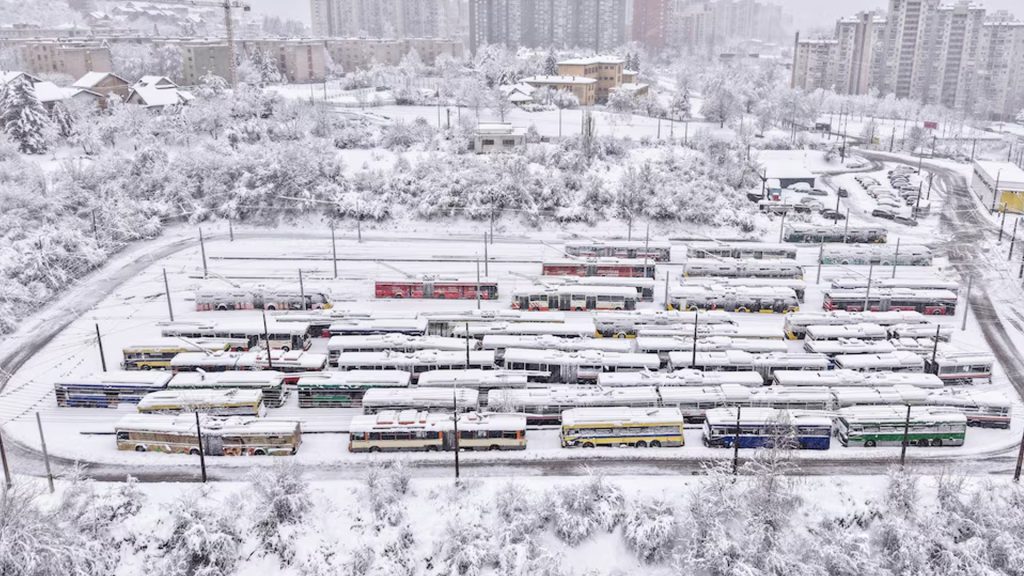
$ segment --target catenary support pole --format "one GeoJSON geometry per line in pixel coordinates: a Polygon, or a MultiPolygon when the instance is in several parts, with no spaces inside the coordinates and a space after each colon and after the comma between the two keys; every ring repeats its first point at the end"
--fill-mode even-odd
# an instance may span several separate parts
{"type": "Polygon", "coordinates": [[[869,271],[864,302],[863,311],[870,311],[869,305],[873,273],[873,262],[869,266],[869,271]]]}
{"type": "Polygon", "coordinates": [[[818,266],[817,267],[816,284],[820,284],[823,258],[824,243],[822,243],[819,248],[819,253],[817,262],[818,266]]]}
{"type": "Polygon", "coordinates": [[[36,412],[37,427],[38,427],[41,445],[41,449],[43,456],[44,462],[48,483],[50,493],[54,493],[54,483],[44,433],[39,412],[36,412]]]}
{"type": "Polygon", "coordinates": [[[300,291],[300,296],[301,306],[304,311],[308,309],[306,302],[304,287],[303,274],[301,268],[298,271],[298,276],[300,291]]]}
{"type": "Polygon", "coordinates": [[[906,414],[901,444],[900,464],[901,468],[905,466],[907,447],[909,443],[909,428],[911,412],[911,407],[908,403],[906,407],[906,414]]]}
{"type": "Polygon", "coordinates": [[[966,327],[967,319],[969,314],[970,308],[970,298],[973,280],[973,275],[968,280],[968,284],[967,289],[965,295],[964,302],[963,306],[964,310],[961,327],[961,331],[965,331],[966,327]]]}
{"type": "Polygon", "coordinates": [[[998,242],[1001,243],[1003,235],[1006,216],[1006,204],[1004,203],[1002,207],[1002,213],[1000,221],[1000,225],[998,237],[998,242]]]}
{"type": "Polygon", "coordinates": [[[488,240],[488,235],[485,231],[484,236],[484,265],[485,269],[484,276],[489,278],[489,263],[488,240]]]}
{"type": "Polygon", "coordinates": [[[665,282],[664,291],[664,309],[667,310],[671,309],[671,304],[669,294],[670,274],[669,270],[666,270],[665,282]]]}
{"type": "Polygon", "coordinates": [[[95,328],[99,353],[101,361],[102,372],[106,372],[107,368],[103,346],[102,339],[98,323],[96,323],[95,328]]]}
{"type": "Polygon", "coordinates": [[[229,227],[229,238],[230,242],[234,242],[233,225],[232,221],[229,217],[228,221],[229,227]]]}
{"type": "Polygon", "coordinates": [[[1014,221],[1014,226],[1012,230],[1011,239],[1011,243],[1008,257],[1008,261],[1012,261],[1013,254],[1015,246],[1016,235],[1018,226],[1019,225],[1020,217],[1018,216],[1014,221]]]}
{"type": "Polygon", "coordinates": [[[898,263],[900,244],[900,239],[901,238],[897,237],[892,267],[892,271],[891,278],[895,279],[898,263]]]}
{"type": "Polygon", "coordinates": [[[199,412],[197,411],[194,413],[195,417],[198,447],[198,451],[200,458],[202,480],[203,484],[207,482],[207,473],[205,461],[205,453],[200,421],[199,412]]]}
{"type": "Polygon", "coordinates": [[[170,321],[174,323],[174,316],[171,297],[167,275],[166,268],[163,268],[163,279],[165,287],[165,293],[166,297],[169,316],[170,321]]]}
{"type": "Polygon", "coordinates": [[[335,226],[332,220],[331,227],[332,251],[333,274],[333,278],[336,280],[338,277],[337,250],[336,249],[336,239],[335,226]]]}
{"type": "Polygon", "coordinates": [[[698,333],[699,315],[699,311],[695,310],[694,326],[692,348],[691,369],[696,370],[696,360],[698,344],[698,333]]]}
{"type": "Polygon", "coordinates": [[[784,233],[784,227],[786,215],[786,211],[783,211],[781,217],[780,223],[779,238],[779,243],[783,243],[784,233]]]}
{"type": "Polygon", "coordinates": [[[738,475],[739,451],[740,441],[741,405],[737,405],[736,408],[737,415],[736,416],[736,423],[734,440],[733,445],[734,450],[733,454],[732,471],[734,476],[738,475]]]}
{"type": "Polygon", "coordinates": [[[199,228],[200,244],[203,269],[203,278],[206,279],[208,275],[207,260],[206,258],[205,245],[203,233],[201,228],[199,228]]]}
{"type": "Polygon", "coordinates": [[[272,356],[272,350],[271,343],[269,337],[269,332],[266,317],[266,313],[265,308],[262,312],[262,318],[267,356],[268,364],[268,369],[273,371],[272,356]]]}
{"type": "Polygon", "coordinates": [[[0,427],[0,464],[2,464],[6,489],[10,489],[12,485],[12,479],[3,439],[3,431],[0,427]]]}
{"type": "Polygon", "coordinates": [[[846,216],[844,225],[844,229],[843,242],[844,244],[848,242],[848,233],[850,217],[850,209],[849,206],[846,210],[846,216]]]}

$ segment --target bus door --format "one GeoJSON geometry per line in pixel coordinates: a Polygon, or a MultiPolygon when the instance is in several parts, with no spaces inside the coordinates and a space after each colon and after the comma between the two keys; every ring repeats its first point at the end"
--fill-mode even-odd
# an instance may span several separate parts
{"type": "Polygon", "coordinates": [[[438,433],[440,437],[443,450],[448,451],[454,451],[455,447],[455,436],[454,431],[449,431],[445,432],[440,432],[438,433]]]}
{"type": "Polygon", "coordinates": [[[552,306],[549,301],[549,309],[566,310],[572,310],[572,294],[561,294],[556,296],[552,296],[551,299],[556,301],[557,305],[552,306]]]}
{"type": "Polygon", "coordinates": [[[587,295],[585,299],[585,309],[589,310],[593,310],[597,309],[597,297],[592,295],[587,295]]]}
{"type": "Polygon", "coordinates": [[[584,267],[584,275],[589,277],[590,276],[598,276],[598,269],[597,265],[589,264],[584,267]]]}
{"type": "Polygon", "coordinates": [[[624,308],[627,310],[636,310],[636,298],[626,298],[624,304],[624,308]]]}
{"type": "Polygon", "coordinates": [[[219,456],[224,455],[224,450],[223,437],[215,434],[203,434],[203,449],[205,454],[210,455],[219,456]]]}
{"type": "MultiPolygon", "coordinates": [[[[422,282],[422,298],[435,298],[439,297],[442,298],[445,296],[442,294],[436,294],[434,284],[431,282],[422,282]]],[[[415,288],[413,288],[411,296],[415,298],[415,288]]]]}

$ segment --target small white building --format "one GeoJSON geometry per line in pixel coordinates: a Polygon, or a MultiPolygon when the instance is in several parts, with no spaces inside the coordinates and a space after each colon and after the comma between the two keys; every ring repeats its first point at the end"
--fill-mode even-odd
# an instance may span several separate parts
{"type": "Polygon", "coordinates": [[[181,89],[172,81],[166,77],[156,76],[144,76],[132,86],[127,99],[127,103],[140,105],[147,108],[162,108],[168,106],[187,104],[193,100],[194,96],[189,92],[181,89]]]}
{"type": "Polygon", "coordinates": [[[479,123],[474,136],[474,149],[477,154],[500,152],[506,152],[525,145],[526,141],[526,134],[524,129],[516,127],[509,123],[479,123]]]}
{"type": "Polygon", "coordinates": [[[987,161],[975,160],[973,166],[971,185],[974,192],[982,201],[985,206],[993,210],[1001,210],[1004,204],[1008,212],[1024,213],[1024,170],[1011,162],[987,161]]]}

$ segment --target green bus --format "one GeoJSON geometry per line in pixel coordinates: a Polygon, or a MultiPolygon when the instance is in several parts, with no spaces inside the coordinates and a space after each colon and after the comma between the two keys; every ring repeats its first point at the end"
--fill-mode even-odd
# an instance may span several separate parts
{"type": "Polygon", "coordinates": [[[844,446],[861,446],[865,447],[886,446],[901,446],[904,438],[905,426],[907,430],[907,443],[912,446],[959,446],[964,444],[967,427],[967,418],[963,413],[937,410],[924,406],[915,406],[910,409],[909,427],[907,425],[907,406],[871,405],[847,407],[838,411],[837,426],[837,437],[844,446]]]}
{"type": "Polygon", "coordinates": [[[411,377],[409,372],[398,370],[353,370],[346,372],[322,372],[308,373],[300,377],[297,382],[298,404],[300,408],[358,408],[362,406],[362,398],[366,391],[372,388],[409,388],[411,377]]]}

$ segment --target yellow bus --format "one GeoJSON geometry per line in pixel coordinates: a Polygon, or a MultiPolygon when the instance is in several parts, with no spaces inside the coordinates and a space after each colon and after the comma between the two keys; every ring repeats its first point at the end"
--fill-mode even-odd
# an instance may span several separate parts
{"type": "Polygon", "coordinates": [[[123,359],[122,366],[124,370],[164,370],[169,369],[172,358],[179,353],[190,352],[214,353],[245,345],[245,340],[232,340],[228,339],[189,341],[176,338],[165,338],[138,345],[133,345],[123,348],[123,359]]]}
{"type": "MultiPolygon", "coordinates": [[[[279,421],[236,416],[225,418],[200,415],[200,426],[203,453],[207,455],[295,455],[301,442],[301,427],[298,421],[279,421]]],[[[132,450],[138,452],[157,452],[199,455],[200,451],[195,416],[191,414],[167,415],[133,414],[124,417],[114,426],[118,450],[132,450]]]]}
{"type": "Polygon", "coordinates": [[[562,447],[576,447],[593,448],[599,446],[665,447],[679,447],[685,444],[683,429],[684,419],[679,408],[648,408],[602,407],[600,408],[578,408],[562,411],[561,440],[562,447]]]}
{"type": "Polygon", "coordinates": [[[262,391],[258,389],[179,389],[177,390],[165,390],[149,393],[140,400],[137,406],[138,412],[146,414],[176,414],[184,412],[198,412],[219,416],[264,416],[266,412],[262,391]]]}
{"type": "MultiPolygon", "coordinates": [[[[353,417],[349,429],[349,452],[426,451],[455,450],[455,439],[452,415],[413,410],[387,410],[378,413],[353,417]]],[[[526,448],[526,419],[523,415],[466,413],[458,415],[458,449],[463,450],[520,450],[526,448]]]]}

